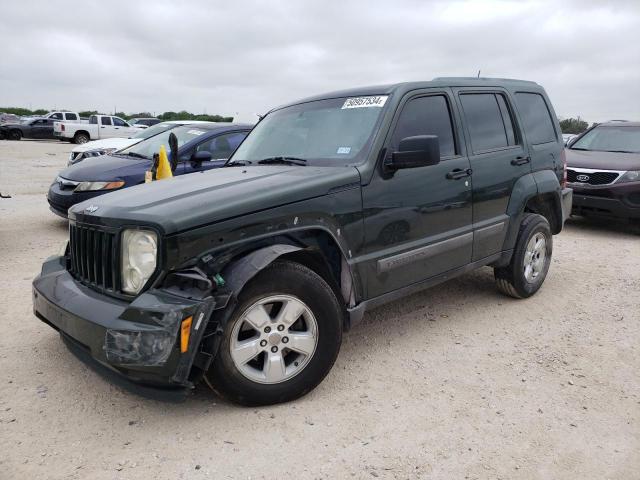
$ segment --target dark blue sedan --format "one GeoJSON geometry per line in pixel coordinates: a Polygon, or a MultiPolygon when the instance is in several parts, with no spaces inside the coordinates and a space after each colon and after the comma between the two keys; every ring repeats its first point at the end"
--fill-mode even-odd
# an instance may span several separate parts
{"type": "Polygon", "coordinates": [[[87,159],[62,171],[51,185],[47,197],[51,210],[66,219],[68,209],[75,204],[100,195],[145,182],[145,172],[151,169],[153,156],[163,144],[169,153],[169,133],[175,134],[178,140],[178,163],[173,175],[181,175],[221,167],[249,132],[252,125],[238,124],[200,123],[177,127],[154,136],[132,146],[111,154],[87,159]]]}

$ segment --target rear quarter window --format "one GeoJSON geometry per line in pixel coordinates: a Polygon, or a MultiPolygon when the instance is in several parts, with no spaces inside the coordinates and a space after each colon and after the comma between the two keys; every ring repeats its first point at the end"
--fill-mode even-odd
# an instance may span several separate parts
{"type": "Polygon", "coordinates": [[[522,121],[526,136],[532,144],[539,144],[557,141],[554,125],[547,105],[542,95],[535,93],[527,93],[521,92],[515,94],[516,104],[522,121]]]}

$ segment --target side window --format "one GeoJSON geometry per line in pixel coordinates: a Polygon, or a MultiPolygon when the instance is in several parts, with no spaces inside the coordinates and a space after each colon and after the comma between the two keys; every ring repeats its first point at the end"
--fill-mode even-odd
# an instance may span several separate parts
{"type": "Polygon", "coordinates": [[[524,126],[527,138],[532,144],[538,144],[558,141],[557,140],[556,134],[549,110],[542,95],[534,93],[516,93],[516,104],[524,126]]]}
{"type": "Polygon", "coordinates": [[[401,140],[407,137],[421,135],[436,135],[439,140],[441,158],[456,155],[454,137],[451,116],[447,100],[444,95],[434,95],[411,99],[405,105],[398,120],[392,139],[392,149],[396,150],[401,140]]]}
{"type": "Polygon", "coordinates": [[[52,114],[50,118],[59,119],[57,120],[62,120],[63,118],[63,117],[62,113],[57,112],[57,113],[52,114]]]}
{"type": "Polygon", "coordinates": [[[490,150],[508,147],[516,143],[512,119],[503,96],[499,94],[487,93],[476,93],[466,94],[460,94],[465,119],[469,130],[473,153],[477,153],[490,150]]]}
{"type": "Polygon", "coordinates": [[[74,113],[67,113],[65,114],[66,120],[78,120],[78,118],[76,114],[74,113]]]}
{"type": "Polygon", "coordinates": [[[111,126],[112,124],[112,122],[111,117],[110,117],[105,116],[101,117],[101,124],[104,125],[111,126]]]}
{"type": "Polygon", "coordinates": [[[513,119],[511,115],[510,111],[506,103],[504,96],[500,94],[496,94],[496,98],[502,115],[503,123],[507,137],[508,145],[516,145],[516,136],[515,136],[513,119]]]}
{"type": "Polygon", "coordinates": [[[113,117],[113,123],[115,126],[124,127],[128,126],[126,122],[123,120],[117,117],[113,117]]]}
{"type": "Polygon", "coordinates": [[[204,142],[196,147],[196,151],[209,151],[212,155],[212,160],[225,159],[229,158],[248,133],[234,133],[224,134],[204,142]]]}
{"type": "Polygon", "coordinates": [[[89,124],[96,124],[98,123],[97,116],[91,116],[89,120],[89,124]]]}

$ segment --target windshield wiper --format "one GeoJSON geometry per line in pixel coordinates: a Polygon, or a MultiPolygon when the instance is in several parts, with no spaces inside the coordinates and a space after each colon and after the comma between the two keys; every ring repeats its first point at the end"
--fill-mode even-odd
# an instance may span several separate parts
{"type": "Polygon", "coordinates": [[[134,152],[128,152],[124,155],[138,158],[145,159],[149,160],[149,157],[147,157],[141,154],[134,152]]]}
{"type": "Polygon", "coordinates": [[[307,160],[295,157],[281,156],[277,156],[275,157],[271,157],[263,159],[256,163],[264,165],[273,164],[283,164],[304,166],[307,164],[307,160]]]}
{"type": "Polygon", "coordinates": [[[252,164],[253,162],[249,160],[239,160],[235,161],[231,161],[227,162],[224,166],[226,167],[231,166],[244,166],[252,164]]]}
{"type": "Polygon", "coordinates": [[[571,150],[589,151],[590,151],[592,150],[584,148],[576,147],[570,147],[571,150]]]}
{"type": "Polygon", "coordinates": [[[608,150],[609,152],[620,153],[637,153],[639,152],[635,152],[626,150],[608,150]]]}

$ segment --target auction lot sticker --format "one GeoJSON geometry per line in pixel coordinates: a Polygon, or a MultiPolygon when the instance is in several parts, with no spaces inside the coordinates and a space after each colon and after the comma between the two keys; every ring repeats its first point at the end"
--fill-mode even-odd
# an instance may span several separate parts
{"type": "Polygon", "coordinates": [[[367,96],[361,97],[348,98],[343,105],[342,109],[358,108],[377,107],[383,107],[387,100],[388,96],[367,96]]]}

